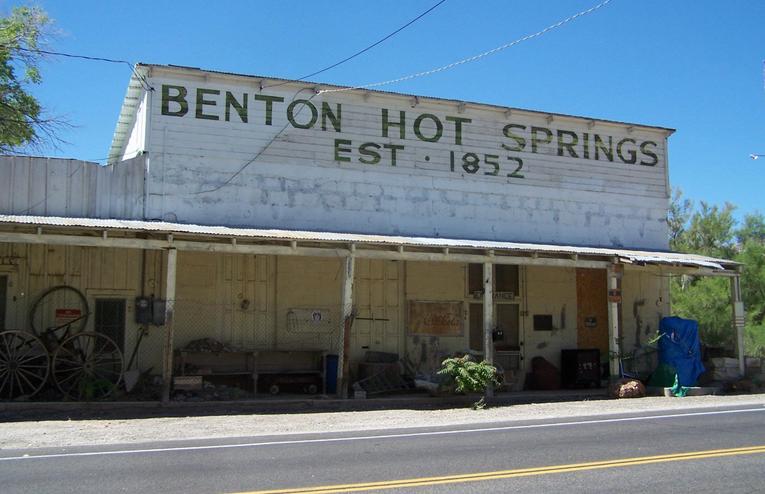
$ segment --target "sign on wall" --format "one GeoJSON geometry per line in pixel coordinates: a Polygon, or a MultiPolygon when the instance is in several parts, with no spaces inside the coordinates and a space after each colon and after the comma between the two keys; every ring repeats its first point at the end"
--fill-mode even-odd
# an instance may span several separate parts
{"type": "Polygon", "coordinates": [[[203,224],[413,236],[662,249],[667,247],[666,129],[477,104],[368,91],[319,92],[313,84],[294,82],[278,84],[249,77],[220,76],[202,71],[162,68],[155,71],[151,82],[157,90],[152,99],[148,129],[149,155],[154,155],[148,187],[149,216],[203,224]]]}
{"type": "Polygon", "coordinates": [[[463,302],[440,302],[418,301],[409,301],[409,307],[408,330],[410,334],[422,334],[440,336],[462,336],[464,332],[463,307],[463,302]]]}

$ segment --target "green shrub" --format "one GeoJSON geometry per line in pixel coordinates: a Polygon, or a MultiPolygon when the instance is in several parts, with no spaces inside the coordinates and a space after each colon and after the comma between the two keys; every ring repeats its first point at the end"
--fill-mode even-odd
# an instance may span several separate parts
{"type": "Polygon", "coordinates": [[[452,382],[454,387],[454,391],[458,393],[479,393],[483,392],[491,385],[495,385],[499,384],[497,369],[492,365],[486,361],[478,362],[473,361],[469,354],[462,357],[446,358],[437,374],[447,376],[452,382]]]}

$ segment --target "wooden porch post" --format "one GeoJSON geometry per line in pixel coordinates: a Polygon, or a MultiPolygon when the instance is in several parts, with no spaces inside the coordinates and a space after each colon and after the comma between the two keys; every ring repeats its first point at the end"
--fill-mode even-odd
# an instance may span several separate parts
{"type": "Polygon", "coordinates": [[[621,331],[620,327],[619,308],[621,301],[620,279],[622,273],[622,269],[621,265],[613,264],[607,268],[608,308],[609,348],[609,371],[611,380],[620,376],[619,358],[621,354],[621,331]]]}
{"type": "Polygon", "coordinates": [[[355,257],[353,247],[350,254],[342,261],[344,266],[343,273],[341,299],[342,297],[342,318],[343,324],[340,336],[338,355],[337,391],[338,395],[344,398],[348,396],[347,382],[349,371],[349,351],[351,326],[353,323],[353,288],[355,268],[355,257]]]}
{"type": "MultiPolygon", "coordinates": [[[[493,264],[490,262],[484,262],[483,267],[484,295],[483,304],[484,340],[484,359],[491,364],[493,364],[493,341],[492,334],[494,327],[493,282],[493,264]]],[[[486,390],[485,398],[493,398],[493,386],[489,385],[486,390]]]]}
{"type": "Polygon", "coordinates": [[[740,375],[743,377],[746,371],[745,361],[744,340],[745,318],[745,308],[741,297],[740,276],[741,275],[737,274],[730,278],[732,314],[732,325],[736,332],[736,344],[740,375]]]}
{"type": "Polygon", "coordinates": [[[173,326],[174,312],[174,308],[176,293],[176,266],[177,252],[175,248],[167,249],[167,264],[165,288],[165,340],[163,352],[163,371],[162,375],[163,379],[162,400],[163,403],[168,403],[170,399],[170,393],[172,381],[173,368],[174,324],[173,326]]]}

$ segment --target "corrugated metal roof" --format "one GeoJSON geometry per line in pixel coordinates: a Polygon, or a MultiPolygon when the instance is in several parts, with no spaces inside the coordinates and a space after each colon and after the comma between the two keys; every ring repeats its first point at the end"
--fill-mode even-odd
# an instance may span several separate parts
{"type": "Polygon", "coordinates": [[[0,224],[5,224],[109,230],[117,230],[181,234],[262,240],[302,241],[438,248],[454,248],[484,250],[493,250],[497,252],[570,256],[575,255],[609,258],[617,257],[627,262],[635,263],[677,265],[687,265],[717,270],[735,267],[738,263],[728,260],[683,253],[611,248],[478,240],[343,233],[316,231],[302,231],[198,225],[157,221],[149,221],[16,215],[0,215],[0,224]]]}

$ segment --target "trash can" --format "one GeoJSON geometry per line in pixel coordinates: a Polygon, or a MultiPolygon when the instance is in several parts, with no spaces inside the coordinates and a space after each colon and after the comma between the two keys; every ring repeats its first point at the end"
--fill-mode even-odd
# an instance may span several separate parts
{"type": "Polygon", "coordinates": [[[325,380],[326,392],[328,394],[337,394],[338,363],[339,359],[338,355],[333,355],[331,354],[326,356],[325,380]]]}

